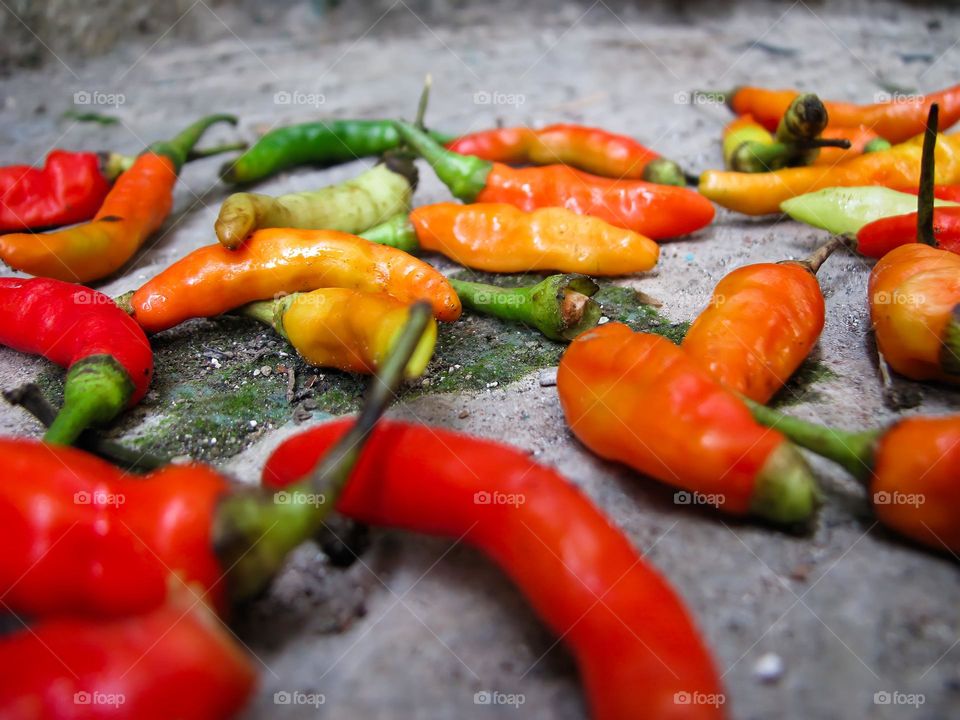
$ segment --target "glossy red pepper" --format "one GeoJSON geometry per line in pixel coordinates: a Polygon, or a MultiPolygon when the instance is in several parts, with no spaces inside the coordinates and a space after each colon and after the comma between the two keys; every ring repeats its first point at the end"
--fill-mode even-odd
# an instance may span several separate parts
{"type": "MultiPolygon", "coordinates": [[[[881,258],[888,252],[901,245],[917,242],[917,231],[918,213],[907,214],[878,219],[864,226],[856,233],[857,252],[869,257],[881,258]]],[[[933,231],[937,248],[960,254],[960,207],[940,207],[933,210],[933,231]]]]}
{"type": "MultiPolygon", "coordinates": [[[[680,599],[631,544],[584,495],[557,472],[532,461],[526,453],[503,445],[438,428],[385,421],[376,429],[336,505],[339,512],[363,522],[461,539],[485,551],[517,584],[543,620],[569,644],[577,660],[594,720],[667,717],[674,720],[724,717],[722,688],[711,660],[680,599]]],[[[346,431],[346,422],[328,423],[287,440],[269,458],[263,470],[263,484],[280,489],[297,479],[346,431]]]]}
{"type": "Polygon", "coordinates": [[[147,391],[153,372],[153,356],[148,340],[139,325],[116,306],[110,297],[83,286],[52,279],[0,278],[0,343],[19,351],[42,355],[67,369],[63,408],[45,436],[47,441],[69,444],[90,424],[108,422],[126,407],[136,404],[147,391]]]}
{"type": "Polygon", "coordinates": [[[0,638],[0,716],[6,720],[216,720],[227,720],[239,713],[252,693],[256,676],[249,657],[201,606],[163,606],[146,614],[105,621],[66,617],[47,620],[0,638]]]}
{"type": "Polygon", "coordinates": [[[475,156],[488,161],[509,164],[568,165],[599,176],[618,179],[643,179],[651,182],[684,186],[686,182],[683,172],[677,164],[660,156],[632,138],[597,128],[573,124],[554,124],[538,130],[525,127],[491,129],[466,135],[446,144],[447,149],[460,154],[475,156]]]}
{"type": "Polygon", "coordinates": [[[106,197],[110,187],[110,180],[102,170],[102,156],[97,153],[54,150],[47,156],[44,167],[10,166],[0,168],[0,233],[42,229],[86,221],[94,216],[106,197]]]}
{"type": "Polygon", "coordinates": [[[405,139],[430,165],[455,196],[465,202],[508,203],[528,212],[543,207],[564,207],[577,213],[598,217],[615,226],[632,230],[655,240],[677,237],[693,232],[709,224],[714,216],[714,208],[706,198],[690,189],[626,179],[616,180],[590,175],[564,165],[553,165],[515,169],[499,163],[492,163],[477,157],[457,154],[443,148],[423,132],[409,124],[397,123],[398,129],[405,139]]]}

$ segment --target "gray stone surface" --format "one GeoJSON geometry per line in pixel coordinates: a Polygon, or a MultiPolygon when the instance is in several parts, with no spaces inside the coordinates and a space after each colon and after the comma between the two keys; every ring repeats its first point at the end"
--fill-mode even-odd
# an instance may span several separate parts
{"type": "MultiPolygon", "coordinates": [[[[411,114],[425,72],[436,82],[428,119],[438,128],[470,131],[496,122],[537,125],[564,118],[630,133],[696,171],[719,164],[718,135],[728,116],[723,107],[682,104],[676,95],[695,87],[725,87],[746,82],[817,89],[825,97],[868,99],[881,90],[934,90],[958,81],[957,12],[940,7],[855,3],[768,3],[718,9],[687,3],[647,11],[603,2],[508,9],[495,5],[469,5],[459,10],[398,3],[344,9],[321,23],[305,4],[287,7],[260,23],[233,12],[228,30],[199,43],[165,36],[155,44],[121,44],[104,57],[15,74],[0,86],[0,162],[37,161],[53,146],[134,151],[207,111],[226,109],[244,117],[242,132],[322,115],[375,117],[411,114]],[[57,120],[79,89],[124,95],[120,126],[98,127],[57,120]],[[274,104],[280,91],[323,94],[319,107],[274,104]],[[477,92],[493,97],[514,104],[476,104],[477,92]]],[[[566,431],[554,387],[542,386],[537,375],[476,394],[427,396],[393,409],[392,414],[505,440],[531,451],[583,488],[669,578],[688,603],[717,660],[735,718],[960,718],[960,582],[955,561],[904,544],[874,525],[862,491],[836,468],[815,460],[828,500],[811,532],[797,536],[673,505],[670,491],[586,453],[566,431]],[[920,708],[873,704],[879,691],[924,694],[920,708]],[[784,667],[777,681],[762,682],[755,664],[770,652],[780,657],[784,667]]],[[[477,553],[442,540],[379,532],[362,560],[345,570],[332,568],[314,545],[303,546],[268,597],[240,615],[236,628],[262,663],[262,686],[248,718],[582,718],[585,710],[573,662],[494,567],[477,553]],[[484,689],[525,694],[521,709],[474,705],[474,692],[484,689]],[[322,692],[320,708],[274,705],[275,691],[322,692]]],[[[814,384],[790,409],[798,415],[850,427],[875,426],[894,417],[883,407],[865,306],[866,262],[840,253],[820,271],[829,315],[818,355],[833,375],[814,384]]],[[[656,271],[624,282],[662,300],[671,320],[691,320],[723,273],[743,263],[802,256],[823,239],[822,234],[779,219],[745,219],[721,211],[715,225],[687,241],[666,245],[656,271]]],[[[132,289],[166,264],[212,239],[212,223],[226,189],[215,183],[216,159],[188,166],[178,189],[175,215],[124,274],[100,287],[110,294],[132,289]]],[[[362,162],[324,171],[298,171],[264,183],[259,190],[271,193],[323,184],[354,175],[362,162]]],[[[296,429],[291,423],[225,463],[226,470],[250,482],[269,450],[296,429]]],[[[32,379],[45,363],[1,350],[0,387],[32,379]]],[[[920,411],[943,412],[960,408],[958,392],[922,386],[920,411]]],[[[17,411],[0,407],[0,433],[37,432],[17,411]]],[[[449,196],[426,170],[417,202],[436,202],[449,196]]]]}

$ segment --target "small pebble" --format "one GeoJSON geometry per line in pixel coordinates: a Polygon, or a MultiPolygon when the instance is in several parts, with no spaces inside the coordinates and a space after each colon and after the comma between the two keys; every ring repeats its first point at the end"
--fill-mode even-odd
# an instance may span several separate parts
{"type": "Polygon", "coordinates": [[[753,670],[753,675],[763,683],[774,683],[778,681],[784,672],[784,664],[782,658],[778,655],[774,653],[766,653],[759,658],[754,665],[753,670]]]}
{"type": "Polygon", "coordinates": [[[267,376],[271,375],[272,371],[272,367],[266,365],[262,367],[261,366],[260,371],[261,375],[266,377],[267,376]]]}
{"type": "Polygon", "coordinates": [[[598,321],[598,325],[602,325],[607,323],[609,322],[609,318],[605,316],[601,316],[598,321]]]}
{"type": "Polygon", "coordinates": [[[465,410],[461,410],[459,414],[458,413],[458,418],[463,419],[467,418],[470,414],[469,411],[465,410]]]}
{"type": "Polygon", "coordinates": [[[259,423],[255,420],[251,420],[250,422],[249,420],[249,426],[252,428],[256,428],[258,424],[259,423]]]}
{"type": "Polygon", "coordinates": [[[539,383],[541,387],[552,387],[557,385],[557,377],[558,367],[552,367],[540,371],[539,378],[539,383]]]}
{"type": "Polygon", "coordinates": [[[488,389],[497,387],[499,383],[496,381],[485,384],[487,389],[488,389]]]}

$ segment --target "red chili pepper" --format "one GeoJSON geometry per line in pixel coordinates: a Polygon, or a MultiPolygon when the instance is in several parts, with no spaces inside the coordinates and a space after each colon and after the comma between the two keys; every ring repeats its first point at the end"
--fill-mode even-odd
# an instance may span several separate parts
{"type": "Polygon", "coordinates": [[[809,469],[795,448],[779,432],[758,426],[742,402],[726,390],[681,349],[661,336],[634,332],[621,323],[609,323],[579,335],[568,347],[559,364],[557,387],[563,411],[572,432],[599,456],[628,464],[636,470],[702,498],[700,502],[736,515],[752,514],[778,522],[791,523],[808,520],[817,505],[816,485],[809,469]]]}
{"type": "Polygon", "coordinates": [[[651,182],[684,186],[686,182],[683,172],[676,163],[666,159],[628,136],[612,133],[602,129],[572,124],[555,124],[538,130],[523,127],[491,129],[463,136],[447,144],[447,149],[460,154],[471,155],[493,162],[512,164],[526,163],[541,165],[562,164],[571,166],[599,176],[618,179],[643,179],[651,182]]]}
{"type": "Polygon", "coordinates": [[[153,370],[152,351],[143,330],[106,295],[82,286],[51,279],[0,278],[0,343],[19,351],[41,355],[67,369],[63,407],[45,436],[48,442],[70,444],[91,424],[108,422],[127,406],[135,405],[144,395],[151,381],[153,370]]]}
{"type": "MultiPolygon", "coordinates": [[[[934,197],[938,199],[954,202],[960,202],[960,185],[941,185],[934,185],[934,197]]],[[[894,188],[899,191],[916,195],[919,191],[918,186],[902,186],[894,188]]]]}
{"type": "Polygon", "coordinates": [[[0,716],[7,720],[224,720],[235,717],[251,695],[255,682],[255,671],[246,655],[203,609],[169,605],[146,614],[101,622],[68,617],[45,620],[27,629],[0,638],[0,716]]]}
{"type": "Polygon", "coordinates": [[[0,168],[0,232],[12,232],[53,227],[86,221],[93,217],[109,192],[110,182],[102,170],[102,156],[96,153],[54,150],[47,157],[43,168],[16,165],[0,168]]]}
{"type": "MultiPolygon", "coordinates": [[[[917,242],[917,232],[918,212],[903,215],[881,218],[862,227],[856,234],[857,251],[863,255],[870,257],[880,258],[898,246],[917,242]]],[[[960,207],[938,207],[933,210],[933,231],[937,248],[960,254],[960,207]]]]}
{"type": "MultiPolygon", "coordinates": [[[[582,493],[555,471],[534,462],[520,450],[443,429],[385,421],[375,431],[336,505],[339,512],[363,522],[462,539],[486,552],[516,582],[543,620],[570,645],[576,656],[594,720],[633,718],[722,718],[723,689],[704,645],[679,597],[582,493]],[[699,697],[701,702],[684,704],[684,698],[699,697]]],[[[275,451],[263,468],[263,484],[280,489],[299,478],[346,430],[346,421],[324,424],[288,440],[275,451]]]]}
{"type": "Polygon", "coordinates": [[[542,207],[564,207],[577,213],[598,217],[615,226],[632,230],[653,239],[661,240],[691,233],[709,224],[714,217],[714,208],[706,198],[689,189],[634,180],[616,180],[594,176],[563,165],[553,165],[519,169],[446,150],[417,128],[405,123],[396,123],[401,135],[430,165],[455,196],[465,202],[508,203],[528,212],[542,207]]]}

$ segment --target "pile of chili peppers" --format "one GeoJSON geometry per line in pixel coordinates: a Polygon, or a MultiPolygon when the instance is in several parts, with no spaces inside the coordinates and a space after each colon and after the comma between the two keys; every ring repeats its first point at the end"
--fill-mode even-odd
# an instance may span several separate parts
{"type": "Polygon", "coordinates": [[[172,211],[174,183],[184,162],[246,145],[193,148],[207,128],[234,117],[212,114],[138,156],[54,150],[41,168],[0,168],[0,256],[11,269],[37,277],[0,277],[0,343],[65,367],[62,407],[55,408],[35,390],[7,393],[49,425],[42,439],[0,437],[0,595],[7,610],[32,618],[30,627],[0,637],[0,716],[12,718],[230,718],[241,712],[256,683],[254,664],[226,629],[233,605],[262,593],[292,550],[314,534],[332,509],[358,522],[462,539],[491,557],[575,655],[592,718],[727,718],[726,696],[708,651],[681,599],[630,542],[567,478],[515,448],[425,425],[378,420],[406,380],[426,372],[445,323],[457,322],[464,310],[526,325],[565,347],[558,369],[557,394],[570,431],[593,453],[701,498],[721,512],[788,526],[811,523],[823,498],[799,446],[836,461],[869,486],[878,519],[890,528],[933,549],[960,552],[960,423],[957,416],[904,418],[883,429],[850,433],[804,423],[767,407],[815,348],[828,315],[817,270],[845,245],[878,260],[870,275],[868,300],[882,362],[911,380],[960,383],[960,138],[938,134],[960,120],[960,85],[915,101],[858,106],[793,91],[740,87],[726,98],[737,116],[722,132],[724,170],[703,172],[692,190],[689,173],[629,136],[575,124],[490,129],[457,137],[424,127],[425,91],[415,124],[384,119],[315,122],[273,129],[221,169],[223,181],[243,186],[291,168],[379,156],[378,164],[342,184],[276,197],[244,191],[226,197],[212,231],[218,240],[188,253],[130,292],[114,299],[87,286],[121,270],[172,211]],[[154,371],[150,337],[187,321],[226,313],[251,318],[272,328],[310,365],[375,376],[358,419],[325,423],[289,438],[265,462],[259,488],[241,487],[212,467],[158,461],[140,478],[116,466],[130,455],[96,433],[147,394],[154,371]],[[680,343],[603,320],[596,278],[650,272],[660,259],[659,243],[699,232],[714,220],[713,202],[746,214],[786,213],[834,233],[806,258],[741,266],[723,277],[680,343]],[[449,278],[430,263],[430,252],[482,272],[553,272],[532,285],[506,287],[449,278]],[[412,207],[420,156],[459,201],[412,207]],[[886,504],[877,498],[892,493],[924,495],[924,504],[886,504]],[[319,503],[275,502],[274,492],[323,498],[319,503]]]}

